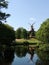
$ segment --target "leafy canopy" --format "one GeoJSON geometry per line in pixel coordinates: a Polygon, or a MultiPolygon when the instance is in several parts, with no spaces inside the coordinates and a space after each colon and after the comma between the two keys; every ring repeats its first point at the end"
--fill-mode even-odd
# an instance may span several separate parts
{"type": "Polygon", "coordinates": [[[36,35],[37,39],[38,39],[46,43],[49,43],[49,17],[48,19],[44,21],[41,25],[41,26],[37,32],[36,35]]]}

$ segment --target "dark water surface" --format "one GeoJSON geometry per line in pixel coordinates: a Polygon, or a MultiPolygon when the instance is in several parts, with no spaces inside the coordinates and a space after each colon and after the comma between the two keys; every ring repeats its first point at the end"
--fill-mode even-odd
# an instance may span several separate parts
{"type": "Polygon", "coordinates": [[[6,49],[2,48],[0,50],[0,65],[49,65],[49,53],[45,52],[47,53],[40,51],[36,52],[33,48],[34,47],[24,46],[15,46],[14,50],[11,46],[10,49],[8,46],[6,49]]]}

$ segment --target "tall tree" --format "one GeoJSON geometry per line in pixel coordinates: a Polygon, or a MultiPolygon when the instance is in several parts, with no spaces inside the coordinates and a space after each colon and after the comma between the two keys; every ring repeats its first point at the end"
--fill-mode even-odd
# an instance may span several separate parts
{"type": "Polygon", "coordinates": [[[27,30],[21,27],[17,29],[16,32],[16,38],[21,39],[22,38],[27,39],[27,30]]]}
{"type": "Polygon", "coordinates": [[[21,31],[22,29],[21,38],[27,39],[27,30],[23,28],[22,27],[21,31]]]}
{"type": "Polygon", "coordinates": [[[21,39],[21,28],[18,28],[15,33],[16,34],[16,38],[19,39],[21,39]]]}
{"type": "Polygon", "coordinates": [[[40,28],[39,29],[36,34],[37,39],[38,39],[46,43],[49,43],[49,19],[46,20],[42,23],[40,28]]]}
{"type": "Polygon", "coordinates": [[[7,14],[1,11],[3,8],[8,8],[8,2],[4,0],[0,0],[0,44],[2,44],[11,45],[11,44],[15,39],[15,32],[13,28],[13,27],[10,26],[6,24],[5,24],[1,22],[6,22],[6,20],[10,15],[11,14],[7,14]]]}

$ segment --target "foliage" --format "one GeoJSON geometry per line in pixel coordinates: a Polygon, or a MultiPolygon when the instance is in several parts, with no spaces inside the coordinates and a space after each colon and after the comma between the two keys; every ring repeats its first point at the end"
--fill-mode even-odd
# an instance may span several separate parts
{"type": "Polygon", "coordinates": [[[15,33],[16,33],[16,38],[20,39],[21,37],[21,30],[22,29],[18,28],[15,33]]]}
{"type": "Polygon", "coordinates": [[[37,32],[36,35],[37,39],[38,39],[44,42],[45,43],[49,43],[49,19],[48,19],[42,23],[40,28],[37,32]]]}
{"type": "Polygon", "coordinates": [[[1,0],[0,3],[0,44],[3,44],[10,45],[10,44],[15,38],[15,33],[14,29],[10,26],[6,24],[3,24],[2,21],[5,22],[6,22],[6,20],[10,15],[11,14],[7,14],[1,11],[2,8],[8,8],[8,2],[4,0],[1,0]]]}
{"type": "Polygon", "coordinates": [[[39,51],[37,51],[37,55],[39,56],[40,60],[36,62],[36,65],[49,65],[49,52],[39,51]]]}
{"type": "Polygon", "coordinates": [[[4,0],[1,0],[0,3],[0,7],[3,8],[7,8],[8,6],[8,2],[4,0]]]}
{"type": "Polygon", "coordinates": [[[11,15],[9,14],[3,13],[1,10],[3,8],[8,8],[8,2],[4,0],[1,0],[0,2],[0,22],[5,21],[6,23],[6,18],[7,18],[11,15]]]}
{"type": "Polygon", "coordinates": [[[15,32],[13,28],[7,24],[0,24],[0,44],[10,44],[15,38],[15,32]]]}
{"type": "Polygon", "coordinates": [[[25,39],[27,39],[27,30],[23,28],[21,29],[22,31],[21,37],[25,39]]]}
{"type": "Polygon", "coordinates": [[[26,39],[27,37],[27,30],[23,28],[18,28],[15,33],[16,33],[16,38],[19,39],[23,38],[26,39]]]}
{"type": "Polygon", "coordinates": [[[49,43],[48,45],[46,44],[40,44],[38,50],[43,51],[49,51],[49,43]]]}
{"type": "MultiPolygon", "coordinates": [[[[8,14],[0,12],[0,20],[2,20],[2,21],[7,19],[5,18],[7,18],[11,15],[9,14],[8,14]]],[[[5,22],[6,22],[6,21],[5,20],[5,22]]]]}

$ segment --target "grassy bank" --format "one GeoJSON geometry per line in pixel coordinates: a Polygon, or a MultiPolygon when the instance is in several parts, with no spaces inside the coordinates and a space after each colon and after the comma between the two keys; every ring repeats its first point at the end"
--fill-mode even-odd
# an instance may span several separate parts
{"type": "Polygon", "coordinates": [[[41,42],[36,39],[32,38],[30,39],[17,39],[15,40],[16,44],[21,44],[19,45],[23,44],[21,45],[25,44],[36,45],[38,45],[36,44],[41,42]]]}
{"type": "Polygon", "coordinates": [[[40,41],[36,39],[33,38],[29,39],[18,39],[14,40],[16,41],[16,44],[20,45],[18,44],[22,45],[20,44],[25,45],[23,44],[27,45],[29,44],[30,45],[37,46],[39,51],[49,51],[49,44],[45,43],[43,43],[40,41]]]}

